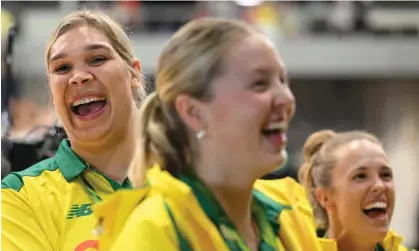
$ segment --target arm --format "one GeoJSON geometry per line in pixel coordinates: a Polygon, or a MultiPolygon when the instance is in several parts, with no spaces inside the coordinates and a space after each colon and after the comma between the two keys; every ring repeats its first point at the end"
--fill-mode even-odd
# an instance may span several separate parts
{"type": "Polygon", "coordinates": [[[22,191],[18,192],[16,190],[9,188],[2,188],[1,208],[2,212],[1,214],[2,222],[2,240],[1,249],[11,251],[31,250],[34,251],[48,251],[53,249],[46,235],[35,216],[35,215],[29,201],[26,196],[22,191]]]}

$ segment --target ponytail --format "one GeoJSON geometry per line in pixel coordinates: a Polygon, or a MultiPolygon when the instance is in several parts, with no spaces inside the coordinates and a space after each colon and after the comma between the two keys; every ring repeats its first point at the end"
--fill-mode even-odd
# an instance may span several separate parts
{"type": "MultiPolygon", "coordinates": [[[[299,180],[305,189],[310,203],[312,205],[315,216],[316,222],[317,227],[324,228],[328,228],[328,220],[326,211],[320,204],[317,200],[315,195],[317,186],[324,184],[318,184],[319,182],[315,177],[318,173],[317,168],[319,161],[322,157],[320,152],[324,144],[336,135],[336,133],[330,130],[324,130],[315,133],[310,136],[306,141],[304,145],[304,162],[300,168],[298,174],[299,180]]],[[[327,180],[327,178],[323,176],[323,180],[327,180]]]]}
{"type": "MultiPolygon", "coordinates": [[[[147,170],[156,164],[172,173],[187,165],[186,160],[188,145],[186,134],[183,126],[181,126],[175,121],[169,120],[168,111],[165,110],[160,100],[157,92],[153,92],[146,98],[140,108],[138,124],[138,131],[136,149],[129,169],[129,177],[134,187],[139,187],[145,184],[147,170]]],[[[173,114],[175,111],[171,111],[173,114]]]]}

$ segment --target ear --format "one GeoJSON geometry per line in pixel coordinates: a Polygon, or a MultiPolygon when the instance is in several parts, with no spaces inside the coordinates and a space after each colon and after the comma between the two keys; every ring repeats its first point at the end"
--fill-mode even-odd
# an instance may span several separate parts
{"type": "MultiPolygon", "coordinates": [[[[132,75],[131,87],[134,88],[139,88],[140,86],[140,79],[138,79],[138,77],[134,75],[132,75]]],[[[140,73],[141,67],[140,61],[138,59],[134,59],[131,63],[131,67],[132,67],[140,73]]]]}
{"type": "Polygon", "coordinates": [[[315,189],[315,196],[320,205],[328,211],[335,206],[335,203],[331,193],[330,189],[322,188],[323,187],[319,187],[315,189]]]}
{"type": "Polygon", "coordinates": [[[175,101],[175,108],[183,122],[192,130],[195,132],[198,132],[202,130],[205,130],[206,126],[206,120],[204,114],[205,109],[203,103],[189,96],[185,95],[179,95],[175,101]]]}

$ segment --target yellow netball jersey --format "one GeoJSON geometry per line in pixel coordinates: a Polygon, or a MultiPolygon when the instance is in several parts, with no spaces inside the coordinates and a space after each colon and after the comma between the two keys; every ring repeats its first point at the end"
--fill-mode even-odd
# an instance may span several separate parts
{"type": "MultiPolygon", "coordinates": [[[[221,232],[230,231],[222,226],[219,231],[217,226],[212,222],[199,202],[199,197],[195,196],[189,185],[167,173],[156,166],[149,171],[147,177],[150,185],[145,188],[118,192],[106,201],[95,206],[94,211],[99,223],[97,229],[100,251],[140,250],[145,251],[185,251],[189,250],[200,251],[224,251],[231,250],[222,237],[221,232]]],[[[314,223],[314,218],[303,188],[290,178],[271,181],[257,181],[254,187],[260,194],[268,216],[275,226],[276,240],[279,250],[300,251],[336,251],[335,243],[326,239],[322,242],[328,242],[328,248],[324,250],[324,246],[316,237],[314,223]]]]}
{"type": "Polygon", "coordinates": [[[68,251],[81,251],[96,250],[97,242],[92,239],[92,230],[96,222],[92,212],[91,207],[94,203],[121,188],[130,188],[131,186],[128,180],[121,185],[102,174],[92,169],[73,152],[68,141],[64,139],[57,152],[55,157],[43,161],[21,172],[12,173],[2,180],[2,250],[13,251],[17,250],[68,251]]]}

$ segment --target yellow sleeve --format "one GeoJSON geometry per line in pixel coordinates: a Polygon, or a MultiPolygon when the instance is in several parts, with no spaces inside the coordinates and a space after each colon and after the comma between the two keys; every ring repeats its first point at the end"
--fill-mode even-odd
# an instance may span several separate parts
{"type": "Polygon", "coordinates": [[[7,188],[2,190],[1,203],[1,209],[2,229],[1,234],[2,236],[1,249],[9,251],[22,251],[26,250],[37,251],[48,251],[53,249],[45,233],[39,224],[32,209],[29,201],[23,192],[18,192],[12,189],[7,188]]]}

